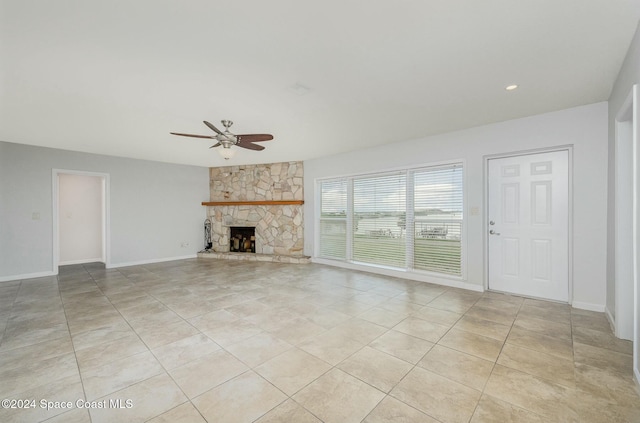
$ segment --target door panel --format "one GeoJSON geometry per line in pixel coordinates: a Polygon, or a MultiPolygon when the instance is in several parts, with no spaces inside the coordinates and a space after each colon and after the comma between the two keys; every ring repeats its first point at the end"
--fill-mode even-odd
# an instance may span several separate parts
{"type": "Polygon", "coordinates": [[[513,224],[517,224],[519,220],[519,209],[520,205],[519,190],[519,184],[515,183],[508,183],[506,184],[502,184],[503,197],[502,198],[503,211],[502,216],[504,223],[513,224]]]}
{"type": "Polygon", "coordinates": [[[488,195],[489,229],[488,241],[489,271],[489,289],[561,301],[568,301],[568,151],[552,152],[493,159],[488,161],[489,183],[488,195]]]}
{"type": "Polygon", "coordinates": [[[519,254],[519,240],[516,238],[508,238],[504,237],[502,244],[502,255],[503,257],[501,262],[502,266],[502,277],[519,277],[519,265],[520,261],[518,260],[519,254]]]}
{"type": "Polygon", "coordinates": [[[532,263],[533,265],[532,278],[546,282],[550,282],[551,258],[552,245],[550,240],[538,240],[534,239],[532,242],[532,263]]]}
{"type": "Polygon", "coordinates": [[[543,182],[532,182],[531,186],[532,196],[531,204],[532,208],[533,224],[540,225],[551,225],[551,181],[545,181],[543,182]]]}

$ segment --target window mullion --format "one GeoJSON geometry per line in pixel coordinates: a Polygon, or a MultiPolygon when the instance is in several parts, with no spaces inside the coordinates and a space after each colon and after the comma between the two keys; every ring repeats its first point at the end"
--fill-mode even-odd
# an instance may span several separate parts
{"type": "Polygon", "coordinates": [[[347,198],[346,221],[346,261],[353,261],[353,224],[354,220],[353,213],[354,208],[353,205],[353,178],[347,178],[347,198]]]}

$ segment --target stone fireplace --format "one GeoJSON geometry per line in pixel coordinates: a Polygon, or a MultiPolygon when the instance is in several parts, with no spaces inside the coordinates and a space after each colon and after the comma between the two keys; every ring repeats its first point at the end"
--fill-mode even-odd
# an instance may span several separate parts
{"type": "Polygon", "coordinates": [[[211,236],[213,246],[207,255],[219,258],[228,258],[244,260],[276,261],[287,262],[308,262],[310,258],[303,256],[303,166],[302,162],[284,162],[278,163],[210,168],[210,201],[207,208],[207,214],[212,223],[211,236]],[[234,241],[231,227],[243,227],[253,229],[252,251],[257,254],[236,254],[235,243],[240,247],[241,240],[234,241]]]}

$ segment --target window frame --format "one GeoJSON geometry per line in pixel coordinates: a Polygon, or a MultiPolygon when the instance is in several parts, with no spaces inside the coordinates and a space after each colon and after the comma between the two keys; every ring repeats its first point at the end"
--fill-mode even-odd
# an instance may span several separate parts
{"type": "MultiPolygon", "coordinates": [[[[402,176],[404,179],[405,195],[404,207],[405,205],[405,217],[406,215],[406,189],[407,183],[406,178],[407,176],[406,171],[400,170],[384,172],[375,174],[359,175],[348,178],[348,180],[352,188],[351,195],[347,197],[347,201],[351,206],[351,211],[350,215],[352,219],[356,216],[355,205],[355,189],[356,181],[365,181],[376,178],[392,178],[398,176],[402,176]]],[[[358,260],[354,257],[355,229],[353,226],[346,228],[350,232],[352,237],[350,245],[352,249],[351,254],[347,256],[347,260],[353,263],[366,266],[371,266],[392,269],[406,269],[406,258],[404,268],[382,263],[378,263],[369,261],[358,260]]],[[[405,242],[404,254],[406,254],[406,244],[405,242]]]]}
{"type": "Polygon", "coordinates": [[[346,184],[346,194],[345,217],[336,216],[330,217],[322,217],[322,182],[335,182],[343,180],[345,178],[328,178],[316,183],[317,213],[318,218],[316,219],[315,226],[316,243],[315,248],[314,255],[329,260],[348,261],[349,255],[349,246],[350,238],[349,233],[350,221],[349,190],[349,180],[346,184]],[[323,257],[318,255],[321,249],[320,240],[322,233],[321,226],[322,222],[345,222],[345,241],[346,245],[345,252],[345,258],[333,257],[323,257]]]}
{"type": "Polygon", "coordinates": [[[314,226],[315,239],[314,246],[314,258],[330,263],[353,265],[359,268],[376,269],[387,271],[426,276],[436,279],[445,279],[463,281],[467,280],[467,226],[468,212],[469,208],[467,204],[467,167],[465,158],[448,160],[394,168],[368,172],[345,174],[338,176],[316,178],[314,182],[316,203],[314,209],[315,213],[314,226]],[[413,268],[415,234],[411,231],[406,230],[405,243],[406,262],[404,267],[395,267],[378,264],[367,263],[354,260],[352,248],[353,238],[353,180],[358,179],[383,176],[400,172],[405,174],[406,188],[406,196],[405,209],[407,222],[415,224],[414,207],[414,172],[460,166],[462,174],[462,217],[460,221],[460,275],[413,268]],[[322,219],[321,214],[321,198],[322,182],[346,180],[347,186],[347,232],[345,259],[337,259],[320,256],[320,223],[322,219]]]}

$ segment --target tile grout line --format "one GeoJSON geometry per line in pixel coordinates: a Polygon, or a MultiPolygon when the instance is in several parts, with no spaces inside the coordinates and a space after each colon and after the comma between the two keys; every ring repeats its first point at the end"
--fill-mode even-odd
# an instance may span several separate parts
{"type": "MultiPolygon", "coordinates": [[[[392,329],[412,316],[430,322],[430,320],[415,316],[415,312],[411,312],[399,322],[398,321],[394,326],[390,327],[362,319],[360,316],[377,307],[380,304],[368,304],[369,308],[355,315],[349,315],[349,319],[329,329],[324,329],[321,334],[329,331],[346,323],[355,321],[356,319],[365,321],[371,324],[383,327],[385,330],[380,334],[376,336],[363,345],[354,352],[350,354],[335,365],[328,363],[329,367],[326,371],[305,385],[290,396],[285,393],[255,370],[259,366],[263,364],[264,362],[252,367],[229,351],[227,347],[245,341],[234,342],[226,347],[219,345],[211,338],[187,320],[179,313],[175,311],[165,303],[146,290],[154,287],[152,285],[148,285],[142,288],[146,295],[148,295],[181,318],[181,321],[185,321],[201,335],[205,337],[220,347],[220,350],[224,351],[232,356],[248,368],[245,371],[217,385],[212,389],[221,386],[237,377],[251,372],[267,382],[272,387],[276,388],[279,392],[283,392],[286,398],[277,405],[264,412],[261,416],[256,418],[259,419],[279,407],[290,398],[296,404],[307,412],[316,417],[316,415],[294,400],[292,397],[331,371],[336,370],[343,372],[357,380],[383,393],[382,398],[371,409],[364,418],[365,420],[380,404],[380,403],[390,396],[395,399],[390,393],[413,371],[418,367],[420,362],[433,350],[433,346],[437,345],[441,345],[440,342],[461,320],[467,316],[471,309],[477,305],[484,298],[492,298],[487,297],[483,294],[476,299],[471,306],[466,309],[449,327],[427,351],[417,360],[415,364],[408,362],[385,351],[381,351],[371,346],[371,344],[394,329],[392,329]],[[363,351],[367,347],[372,348],[386,356],[392,357],[407,363],[411,364],[411,368],[405,374],[394,386],[390,388],[388,393],[377,388],[369,383],[350,373],[346,372],[338,367],[343,363],[363,351]]],[[[189,402],[194,409],[204,418],[199,409],[195,406],[170,374],[164,364],[158,360],[158,356],[154,352],[141,338],[129,322],[122,314],[119,308],[115,306],[111,299],[99,285],[97,288],[100,292],[125,321],[130,329],[134,332],[139,340],[147,349],[155,359],[159,362],[160,366],[187,399],[187,401],[179,404],[172,408],[149,418],[152,419],[165,414],[176,408],[189,402]]],[[[208,279],[202,275],[210,266],[205,269],[200,267],[197,272],[187,272],[187,266],[182,266],[177,269],[185,274],[181,277],[178,271],[173,272],[169,277],[162,277],[163,284],[169,281],[174,281],[179,282],[182,277],[182,282],[187,282],[186,289],[191,290],[195,293],[204,293],[199,289],[204,285],[196,285],[195,281],[201,278],[205,281],[208,279]],[[184,273],[182,269],[185,269],[184,273]]],[[[496,358],[492,363],[491,370],[488,377],[484,382],[482,389],[478,390],[480,393],[480,398],[476,403],[470,418],[471,420],[478,409],[483,396],[493,397],[486,393],[486,388],[490,378],[494,375],[498,360],[503,352],[510,335],[515,327],[515,323],[523,309],[525,302],[524,300],[520,302],[517,312],[510,325],[509,330],[506,335],[496,358]]],[[[63,293],[61,289],[60,280],[56,276],[56,285],[58,297],[61,302],[66,321],[67,333],[71,335],[69,320],[67,317],[68,308],[69,304],[65,304],[62,300],[63,293]]],[[[574,316],[571,312],[570,317],[570,332],[571,336],[572,354],[574,369],[574,377],[576,372],[575,363],[575,343],[573,342],[574,330],[573,320],[574,316]]],[[[287,283],[279,284],[271,280],[270,283],[277,290],[281,287],[291,287],[304,289],[304,287],[297,284],[287,283]]],[[[11,309],[14,309],[17,299],[24,288],[22,282],[18,289],[11,304],[11,309]]],[[[533,415],[540,416],[540,414],[521,407],[504,400],[500,400],[506,402],[508,405],[521,410],[532,413],[533,415]]],[[[430,301],[425,305],[423,305],[419,308],[422,309],[437,298],[449,292],[457,292],[452,288],[448,288],[430,301]]],[[[358,285],[358,281],[355,281],[355,285],[359,286],[360,294],[365,293],[370,293],[371,289],[376,289],[373,284],[367,289],[362,288],[362,286],[358,285]]],[[[76,361],[76,367],[81,375],[74,341],[72,336],[71,338],[73,351],[76,361]]],[[[245,339],[250,339],[261,334],[267,334],[274,336],[268,331],[257,325],[261,330],[261,332],[245,339]]],[[[345,282],[336,286],[344,286],[345,289],[353,289],[354,283],[349,282],[345,282]]],[[[118,271],[126,280],[136,285],[133,279],[123,273],[118,271]]],[[[464,383],[458,382],[446,376],[439,375],[449,380],[463,386],[468,386],[464,383]]],[[[424,414],[424,412],[401,400],[401,402],[407,406],[424,414]]],[[[144,379],[119,390],[117,392],[148,380],[144,379]]],[[[292,344],[292,348],[279,354],[285,353],[293,348],[300,349],[298,344],[292,344]]],[[[97,285],[94,275],[88,272],[93,283],[97,285]]],[[[407,292],[396,294],[388,299],[387,301],[395,298],[407,292]]],[[[80,381],[86,398],[84,383],[81,376],[80,381]]],[[[245,272],[249,278],[255,275],[251,272],[245,272]]],[[[476,357],[475,355],[460,350],[461,353],[476,357]]],[[[150,267],[157,270],[155,272],[149,271],[155,275],[158,275],[158,268],[150,267]]],[[[526,372],[523,372],[534,378],[539,378],[539,377],[526,372]]],[[[297,297],[291,299],[297,301],[304,301],[297,297]]],[[[320,359],[313,354],[310,355],[326,363],[324,360],[320,359]]],[[[237,293],[245,292],[245,288],[237,293]]],[[[256,299],[251,299],[243,302],[252,301],[256,299]]],[[[328,309],[325,305],[320,308],[328,309]]],[[[479,317],[477,318],[483,320],[489,320],[479,317]]],[[[217,310],[226,310],[224,307],[217,310]]],[[[162,345],[162,346],[171,344],[171,342],[162,345]]],[[[466,332],[468,330],[462,329],[458,329],[466,332]]],[[[6,333],[7,326],[3,329],[6,333]]],[[[265,362],[271,360],[273,357],[266,360],[265,362]]],[[[414,336],[409,334],[404,334],[407,336],[414,336]]],[[[275,307],[272,304],[268,307],[275,307]]],[[[314,293],[319,291],[314,289],[314,293]]],[[[312,339],[316,334],[308,339],[312,339]]],[[[209,391],[207,390],[199,396],[209,391]]],[[[419,340],[424,338],[417,337],[419,340]]],[[[545,381],[548,379],[540,378],[545,381]]],[[[91,415],[88,413],[90,420],[91,415]]],[[[345,293],[348,291],[340,291],[345,293]]],[[[528,347],[520,347],[528,349],[528,347]]],[[[344,301],[344,298],[339,301],[344,301]]],[[[376,293],[374,295],[381,295],[376,293]]],[[[353,297],[352,300],[356,301],[353,297]]]]}
{"type": "MultiPolygon", "coordinates": [[[[66,322],[70,340],[73,351],[74,357],[76,364],[78,375],[82,388],[85,402],[87,398],[86,390],[84,384],[84,379],[83,379],[78,360],[75,346],[69,325],[69,319],[67,315],[67,309],[63,300],[62,295],[60,291],[60,284],[59,273],[56,277],[56,284],[58,293],[65,317],[66,322]]],[[[89,416],[89,421],[92,422],[92,418],[89,410],[86,410],[86,414],[89,416]]],[[[91,278],[92,282],[97,285],[92,275],[87,271],[87,273],[91,278]]],[[[82,268],[86,271],[86,270],[83,264],[82,268]]]]}
{"type": "MultiPolygon", "coordinates": [[[[100,287],[91,273],[87,271],[92,280],[96,285],[97,288],[106,299],[109,303],[118,313],[126,323],[132,331],[137,336],[140,341],[154,357],[157,360],[150,347],[142,340],[137,332],[130,324],[128,320],[124,317],[118,308],[112,303],[110,298],[104,292],[100,287]]],[[[112,395],[116,393],[129,388],[133,386],[146,381],[161,374],[158,374],[142,380],[136,382],[117,390],[106,394],[102,397],[98,397],[97,400],[105,396],[112,395]]],[[[173,379],[164,368],[158,360],[158,363],[172,380],[173,379]]],[[[100,364],[102,365],[106,365],[114,362],[120,360],[120,359],[105,363],[100,364]]],[[[124,275],[116,269],[125,279],[130,280],[126,275],[124,275]]],[[[82,377],[80,377],[83,388],[84,392],[84,381],[82,377]]],[[[122,359],[131,357],[133,355],[129,355],[129,356],[121,358],[122,359]]],[[[78,364],[78,369],[80,376],[81,372],[78,364]]],[[[88,413],[91,421],[92,419],[90,413],[88,413]]],[[[80,332],[80,333],[92,331],[91,330],[80,332]]],[[[185,393],[185,397],[189,400],[189,398],[185,393]]],[[[74,355],[75,353],[75,344],[74,346],[74,355]]],[[[85,392],[85,401],[86,399],[86,390],[85,392]]],[[[141,354],[139,353],[133,354],[134,355],[141,354]]],[[[175,384],[180,389],[179,385],[175,384]]],[[[77,361],[77,355],[76,357],[76,363],[77,361]]],[[[72,340],[73,345],[73,339],[71,336],[72,340]]],[[[185,404],[182,403],[178,405],[185,404]]]]}
{"type": "Polygon", "coordinates": [[[484,383],[481,393],[480,399],[474,408],[473,412],[470,419],[472,419],[477,410],[481,400],[482,400],[482,396],[486,395],[491,396],[485,392],[488,383],[494,371],[501,354],[507,342],[508,337],[512,330],[518,315],[524,303],[524,299],[520,304],[513,320],[509,328],[509,330],[503,342],[499,352],[495,359],[492,363],[492,367],[489,375],[484,383]]]}
{"type": "MultiPolygon", "coordinates": [[[[515,325],[515,323],[519,316],[525,303],[528,298],[523,296],[523,301],[520,305],[517,312],[508,335],[506,337],[500,352],[489,377],[490,378],[494,371],[496,365],[498,365],[497,361],[507,343],[508,336],[515,325]]],[[[532,377],[546,382],[551,384],[560,386],[563,388],[570,389],[565,386],[549,380],[545,378],[535,375],[523,370],[512,368],[513,367],[503,366],[509,369],[524,373],[532,377]]],[[[524,410],[529,413],[531,413],[543,419],[546,417],[535,411],[510,402],[503,399],[499,399],[497,400],[505,402],[518,409],[524,410]]],[[[540,352],[526,347],[521,347],[514,345],[517,347],[527,349],[536,352],[540,352]]],[[[488,396],[493,397],[491,394],[485,393],[483,388],[483,394],[488,396]]],[[[486,383],[485,388],[486,390],[486,383]]]]}
{"type": "MultiPolygon", "coordinates": [[[[410,317],[415,317],[412,312],[410,314],[390,328],[385,327],[386,331],[369,342],[355,352],[344,359],[334,366],[334,368],[345,373],[350,376],[355,378],[360,381],[384,394],[380,401],[369,411],[362,421],[364,421],[377,407],[383,401],[388,397],[390,397],[420,412],[421,413],[433,418],[434,420],[441,421],[422,411],[417,409],[409,404],[394,397],[391,393],[407,376],[410,373],[417,367],[419,363],[437,343],[432,343],[433,345],[423,354],[421,358],[417,360],[415,364],[408,362],[383,351],[380,351],[372,347],[370,347],[382,353],[398,359],[412,365],[411,369],[405,373],[405,374],[387,393],[365,381],[339,368],[337,366],[361,351],[366,347],[370,346],[371,343],[388,333],[395,327],[399,325],[410,317]]],[[[432,301],[449,291],[450,287],[424,305],[420,308],[427,306],[432,301]]],[[[399,296],[404,294],[398,294],[390,299],[394,299],[399,296]]],[[[366,311],[352,317],[353,318],[365,313],[366,311]]],[[[401,332],[399,332],[409,336],[414,336],[401,332]]],[[[425,339],[418,337],[415,337],[423,340],[425,339]]],[[[432,341],[425,340],[425,341],[430,342],[432,341]]],[[[463,316],[461,316],[456,322],[463,316]]]]}
{"type": "MultiPolygon", "coordinates": [[[[419,367],[418,365],[433,348],[434,346],[439,345],[438,343],[455,325],[458,321],[459,322],[462,318],[467,313],[465,312],[451,325],[443,335],[438,338],[438,341],[432,343],[433,345],[423,354],[421,358],[417,360],[415,364],[414,363],[412,367],[389,391],[386,395],[391,397],[400,402],[409,406],[430,417],[437,421],[442,422],[434,416],[416,408],[397,398],[390,393],[412,372],[419,367]]],[[[448,292],[452,290],[449,288],[425,305],[426,306],[436,299],[448,292]]],[[[479,301],[479,297],[474,303],[474,305],[479,301]]],[[[399,322],[398,325],[402,323],[403,322],[399,322]]],[[[472,305],[469,309],[474,306],[472,305]]],[[[372,408],[371,412],[374,410],[372,408]]],[[[449,378],[446,379],[450,380],[449,378]]],[[[424,338],[419,338],[422,339],[424,338]]],[[[427,341],[430,342],[432,341],[427,341]]],[[[455,382],[458,383],[460,382],[455,382]]],[[[465,386],[467,385],[462,385],[465,386]]]]}
{"type": "MultiPolygon", "coordinates": [[[[125,318],[120,311],[117,306],[112,303],[110,298],[105,293],[105,296],[111,305],[116,309],[123,319],[140,340],[147,348],[147,349],[162,368],[166,374],[185,397],[188,401],[183,402],[168,410],[150,418],[152,419],[167,413],[175,408],[187,403],[190,403],[192,406],[202,417],[206,422],[206,420],[199,410],[193,403],[190,397],[186,394],[181,386],[177,382],[164,365],[158,358],[151,347],[143,340],[135,329],[131,325],[128,319],[125,318]]],[[[136,382],[130,385],[106,395],[111,395],[118,392],[148,380],[159,375],[154,375],[149,378],[136,382]]],[[[149,295],[169,309],[168,307],[154,296],[143,289],[145,294],[149,295]]],[[[191,325],[192,324],[181,317],[178,313],[175,313],[187,323],[191,325]]],[[[131,279],[125,275],[122,275],[128,280],[131,279]]],[[[204,335],[199,329],[194,327],[200,333],[204,335]]],[[[170,344],[168,343],[155,348],[170,344]]],[[[134,281],[130,282],[136,285],[134,281]]]]}
{"type": "Polygon", "coordinates": [[[13,316],[13,309],[15,305],[15,303],[18,297],[19,293],[22,288],[24,281],[20,280],[13,299],[9,308],[9,317],[7,318],[7,322],[2,332],[2,337],[0,337],[0,347],[2,347],[2,345],[6,340],[5,336],[6,334],[7,329],[9,325],[9,319],[10,321],[12,314],[13,316]]]}

